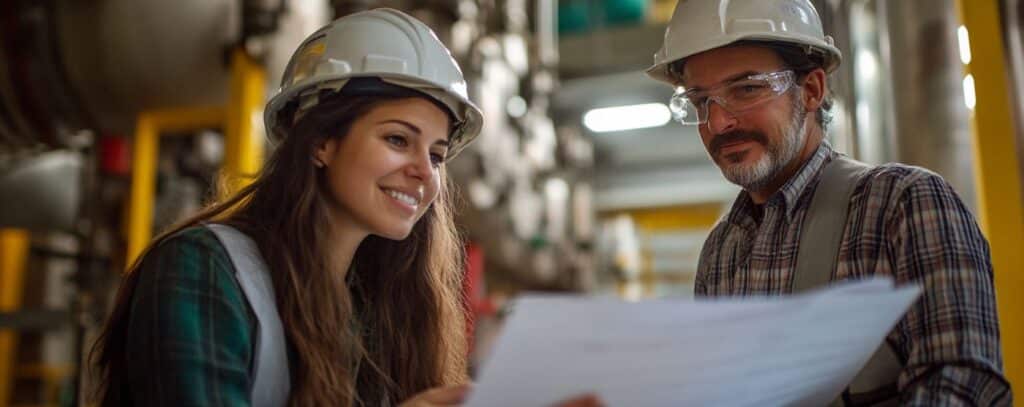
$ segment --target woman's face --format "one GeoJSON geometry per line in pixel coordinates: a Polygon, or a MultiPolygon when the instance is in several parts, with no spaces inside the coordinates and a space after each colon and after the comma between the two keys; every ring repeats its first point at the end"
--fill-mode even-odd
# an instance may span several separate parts
{"type": "Polygon", "coordinates": [[[405,239],[416,223],[438,195],[440,187],[440,170],[448,147],[449,121],[448,115],[431,101],[418,97],[383,102],[354,121],[348,133],[341,137],[328,138],[315,152],[316,165],[323,165],[332,223],[362,236],[372,234],[395,240],[405,239]]]}

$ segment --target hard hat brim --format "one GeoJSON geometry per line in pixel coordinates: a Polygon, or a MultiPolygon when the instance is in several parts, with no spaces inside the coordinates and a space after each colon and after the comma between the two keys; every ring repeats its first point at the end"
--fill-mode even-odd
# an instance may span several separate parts
{"type": "Polygon", "coordinates": [[[416,76],[391,73],[386,75],[374,74],[341,74],[311,78],[293,85],[286,90],[275,95],[267,104],[264,114],[264,119],[268,141],[274,145],[282,141],[287,135],[281,133],[277,115],[285,105],[294,100],[298,100],[302,95],[315,89],[332,89],[339,92],[349,80],[359,78],[377,78],[385,82],[422,92],[446,106],[460,124],[457,133],[451,136],[448,158],[453,158],[478,136],[482,128],[483,119],[481,110],[470,100],[462,96],[458,90],[444,89],[437,84],[427,82],[416,76]]]}

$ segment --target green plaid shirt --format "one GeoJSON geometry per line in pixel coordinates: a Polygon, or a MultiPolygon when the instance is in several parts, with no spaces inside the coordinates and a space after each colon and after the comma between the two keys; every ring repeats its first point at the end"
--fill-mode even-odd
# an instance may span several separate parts
{"type": "Polygon", "coordinates": [[[234,268],[226,251],[214,234],[204,227],[192,227],[165,241],[148,254],[141,265],[139,280],[132,299],[126,351],[127,359],[125,385],[119,390],[130,405],[162,406],[249,406],[253,376],[254,340],[257,336],[257,321],[234,275],[234,268]]]}

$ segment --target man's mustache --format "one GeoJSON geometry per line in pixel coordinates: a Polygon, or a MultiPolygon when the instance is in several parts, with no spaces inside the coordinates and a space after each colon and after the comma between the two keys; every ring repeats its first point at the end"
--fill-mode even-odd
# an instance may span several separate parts
{"type": "Polygon", "coordinates": [[[719,155],[721,148],[728,144],[744,141],[753,141],[767,146],[767,138],[764,134],[759,132],[743,131],[736,130],[716,136],[712,140],[709,146],[709,148],[713,156],[719,155]]]}

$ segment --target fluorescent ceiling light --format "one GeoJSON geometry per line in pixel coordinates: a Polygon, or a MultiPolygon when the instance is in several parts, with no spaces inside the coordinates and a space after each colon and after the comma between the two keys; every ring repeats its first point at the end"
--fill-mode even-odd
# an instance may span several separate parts
{"type": "Polygon", "coordinates": [[[610,132],[663,126],[671,120],[671,114],[667,106],[661,103],[649,103],[645,104],[611,107],[592,109],[584,114],[583,123],[588,129],[594,132],[610,132]]]}
{"type": "Polygon", "coordinates": [[[966,65],[970,63],[972,59],[972,57],[969,39],[969,34],[967,28],[962,25],[957,29],[958,36],[959,50],[960,56],[962,63],[966,65]]]}
{"type": "Polygon", "coordinates": [[[972,111],[975,109],[976,105],[975,81],[972,75],[968,74],[963,81],[964,97],[965,105],[972,111]]]}
{"type": "Polygon", "coordinates": [[[855,61],[855,65],[860,75],[866,80],[870,81],[875,79],[878,71],[878,62],[873,53],[866,49],[862,49],[857,52],[857,57],[855,61]]]}

